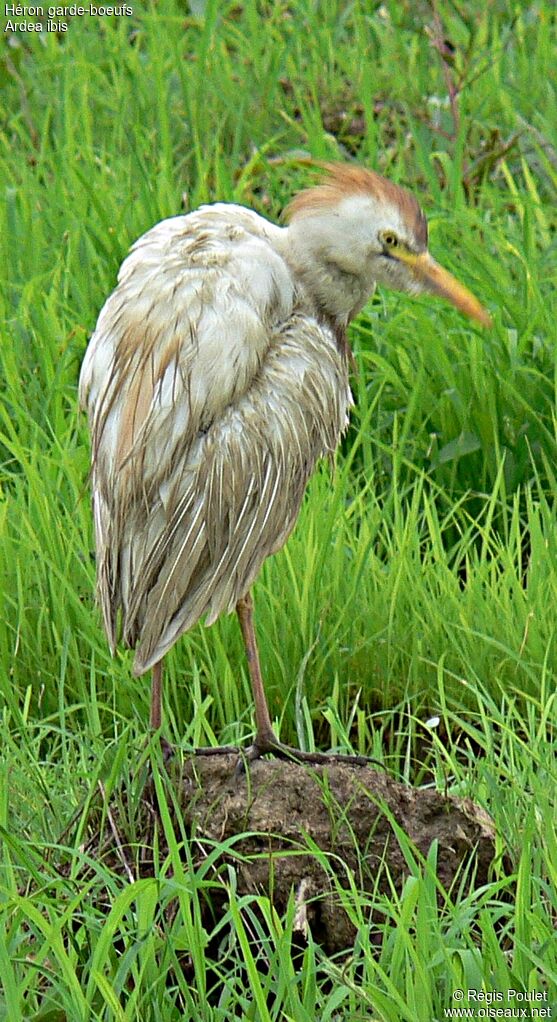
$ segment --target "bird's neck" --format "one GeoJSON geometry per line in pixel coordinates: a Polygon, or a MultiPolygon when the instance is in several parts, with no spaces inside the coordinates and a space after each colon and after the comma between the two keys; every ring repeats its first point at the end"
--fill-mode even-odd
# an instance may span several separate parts
{"type": "Polygon", "coordinates": [[[329,321],[336,333],[344,333],[348,324],[361,309],[373,291],[373,284],[358,275],[344,270],[335,262],[318,251],[308,251],[299,234],[288,237],[288,229],[285,233],[284,257],[290,268],[296,284],[304,299],[313,309],[317,317],[329,321]]]}

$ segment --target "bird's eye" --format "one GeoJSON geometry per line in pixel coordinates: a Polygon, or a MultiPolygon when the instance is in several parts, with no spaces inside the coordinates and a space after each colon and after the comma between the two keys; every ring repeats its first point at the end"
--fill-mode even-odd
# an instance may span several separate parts
{"type": "Polygon", "coordinates": [[[394,233],[388,232],[384,234],[382,239],[385,246],[389,248],[395,248],[398,244],[398,238],[394,233]]]}

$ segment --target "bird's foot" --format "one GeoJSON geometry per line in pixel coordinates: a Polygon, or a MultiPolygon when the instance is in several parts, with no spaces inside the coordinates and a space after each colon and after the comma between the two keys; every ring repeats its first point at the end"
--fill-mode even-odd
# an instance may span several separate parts
{"type": "MultiPolygon", "coordinates": [[[[213,756],[228,756],[233,755],[237,757],[235,773],[240,774],[246,771],[247,765],[267,755],[301,764],[328,765],[339,763],[351,766],[366,766],[373,765],[383,769],[385,765],[374,758],[355,754],[308,752],[283,744],[272,731],[267,734],[256,735],[254,742],[247,748],[232,745],[201,747],[193,748],[192,756],[208,757],[213,756]]],[[[165,742],[165,762],[168,757],[168,751],[171,747],[165,742]]]]}
{"type": "Polygon", "coordinates": [[[163,764],[166,766],[174,757],[174,746],[165,738],[160,734],[151,734],[148,738],[145,744],[147,748],[152,741],[158,743],[161,751],[163,764]]]}
{"type": "Polygon", "coordinates": [[[235,772],[242,772],[245,768],[245,764],[253,762],[267,754],[301,764],[326,765],[341,763],[352,766],[366,766],[373,765],[383,768],[384,764],[370,757],[352,754],[313,752],[303,751],[280,742],[273,732],[267,735],[257,735],[253,744],[246,749],[241,751],[235,772]]]}
{"type": "Polygon", "coordinates": [[[203,756],[205,757],[220,755],[234,755],[238,756],[241,752],[240,746],[210,746],[208,747],[198,747],[193,750],[193,756],[203,756]]]}

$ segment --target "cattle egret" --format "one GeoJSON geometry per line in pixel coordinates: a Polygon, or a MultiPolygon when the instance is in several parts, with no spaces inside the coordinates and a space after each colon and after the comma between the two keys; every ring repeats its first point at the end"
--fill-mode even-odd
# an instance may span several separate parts
{"type": "Polygon", "coordinates": [[[297,194],[286,211],[287,226],[279,227],[241,205],[217,203],[158,223],[135,243],[120,269],[117,286],[102,308],[80,372],[80,402],[88,413],[92,442],[92,493],[96,542],[98,596],[112,653],[119,637],[136,652],[132,671],[138,676],[152,669],[151,727],[160,728],[162,660],[179,637],[203,617],[207,626],[236,608],[244,640],[255,706],[256,733],[249,758],[269,752],[314,760],[320,757],[283,746],[274,733],[264,692],[253,622],[251,588],[265,559],[282,547],[295,524],[306,486],[319,458],[333,454],[346,427],[351,403],[347,327],[379,284],[402,292],[438,294],[485,327],[491,319],[474,296],[430,256],[427,247],[427,222],[416,199],[406,190],[358,165],[325,164],[321,182],[297,194]]]}

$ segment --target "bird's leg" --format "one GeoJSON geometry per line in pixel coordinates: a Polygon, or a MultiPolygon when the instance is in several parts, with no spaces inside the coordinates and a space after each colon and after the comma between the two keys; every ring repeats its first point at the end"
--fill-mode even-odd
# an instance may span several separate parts
{"type": "Polygon", "coordinates": [[[256,735],[253,745],[244,753],[237,747],[226,746],[202,748],[195,749],[195,755],[206,756],[234,753],[243,757],[238,762],[238,768],[245,759],[252,760],[267,752],[282,748],[273,730],[263,685],[256,639],[253,622],[253,602],[250,592],[235,604],[243,637],[255,706],[256,726],[256,735]]]}
{"type": "Polygon", "coordinates": [[[162,660],[159,660],[152,668],[151,704],[150,713],[150,725],[152,730],[156,731],[161,727],[162,717],[162,660]]]}
{"type": "MultiPolygon", "coordinates": [[[[286,745],[279,741],[273,729],[266,699],[261,672],[255,632],[253,622],[253,602],[250,592],[237,603],[236,608],[243,636],[255,705],[256,727],[256,735],[252,746],[242,755],[245,760],[251,761],[266,753],[270,753],[280,758],[288,759],[295,762],[317,764],[345,763],[350,765],[367,766],[371,763],[382,766],[378,761],[364,756],[331,753],[305,752],[286,745]]],[[[241,766],[242,760],[237,765],[241,766]]]]}
{"type": "Polygon", "coordinates": [[[245,753],[245,759],[251,761],[266,753],[270,753],[278,757],[300,762],[308,762],[314,764],[325,764],[333,762],[344,762],[353,765],[367,765],[373,761],[365,757],[348,755],[304,752],[281,743],[276,736],[272,726],[263,684],[253,620],[253,602],[250,592],[237,603],[236,608],[243,636],[255,705],[256,727],[256,734],[253,744],[245,753]]]}
{"type": "MultiPolygon", "coordinates": [[[[153,732],[159,731],[162,721],[162,659],[152,666],[151,702],[150,715],[150,727],[153,732]]],[[[171,760],[173,755],[173,748],[169,742],[160,735],[160,746],[162,751],[165,764],[171,760]]]]}
{"type": "MultiPolygon", "coordinates": [[[[162,659],[152,666],[151,704],[150,713],[150,726],[152,731],[158,731],[162,723],[162,659]]],[[[217,753],[221,754],[232,753],[236,753],[239,751],[234,747],[221,747],[216,749],[211,748],[195,750],[196,754],[208,755],[217,753]]],[[[165,738],[161,736],[160,741],[164,761],[167,762],[173,757],[173,747],[165,738]]]]}
{"type": "Polygon", "coordinates": [[[243,637],[255,706],[256,729],[255,748],[266,751],[270,751],[280,744],[273,730],[263,684],[256,638],[253,622],[253,602],[250,591],[243,598],[238,601],[236,608],[243,637]]]}

